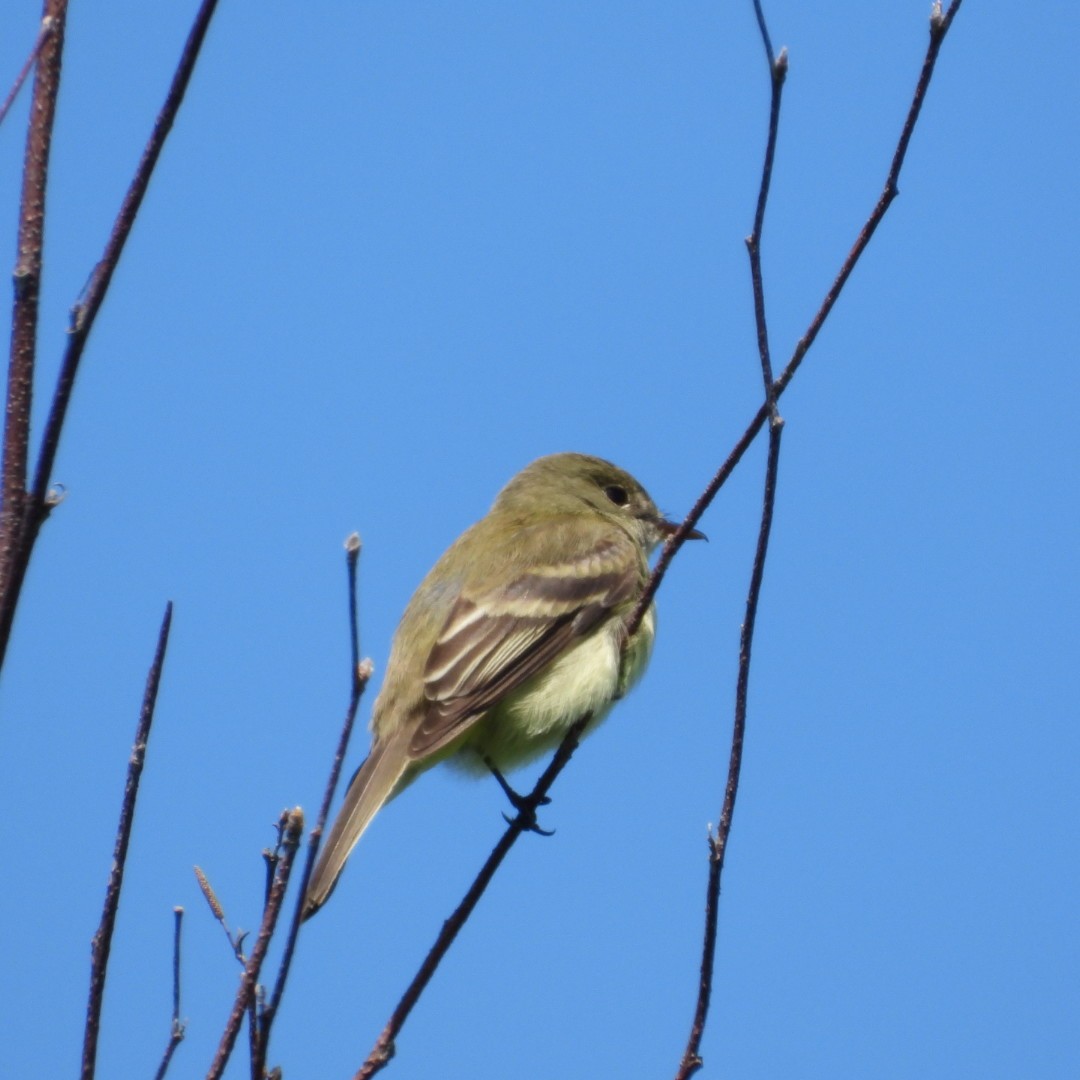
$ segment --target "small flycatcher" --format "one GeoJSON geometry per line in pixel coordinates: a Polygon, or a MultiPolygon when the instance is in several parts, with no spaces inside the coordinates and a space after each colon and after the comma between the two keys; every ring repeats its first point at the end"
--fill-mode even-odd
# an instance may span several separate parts
{"type": "Polygon", "coordinates": [[[572,452],[539,458],[516,475],[499,494],[488,514],[464,533],[437,562],[410,600],[394,637],[383,686],[373,706],[371,752],[353,778],[308,886],[304,915],[309,918],[329,898],[349,854],[378,810],[426,769],[446,759],[473,772],[510,769],[556,747],[573,724],[587,715],[591,731],[645,671],[655,631],[655,607],[651,605],[635,634],[629,636],[625,625],[649,578],[648,556],[678,525],[663,518],[642,486],[629,474],[605,460],[572,452]]]}

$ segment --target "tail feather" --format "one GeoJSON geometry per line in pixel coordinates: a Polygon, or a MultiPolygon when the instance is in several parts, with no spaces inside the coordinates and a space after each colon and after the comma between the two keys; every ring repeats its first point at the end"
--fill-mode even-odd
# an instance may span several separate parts
{"type": "Polygon", "coordinates": [[[303,918],[308,919],[326,902],[336,885],[348,856],[377,812],[395,792],[410,763],[405,751],[407,741],[393,736],[385,741],[376,741],[366,759],[352,778],[342,806],[326,839],[306,891],[303,918]]]}

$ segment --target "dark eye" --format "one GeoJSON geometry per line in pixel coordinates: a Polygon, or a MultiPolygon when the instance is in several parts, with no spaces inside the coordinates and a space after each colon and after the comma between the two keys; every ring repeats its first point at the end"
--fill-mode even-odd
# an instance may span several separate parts
{"type": "Polygon", "coordinates": [[[621,507],[627,505],[629,501],[629,497],[626,489],[618,485],[611,485],[604,488],[604,492],[611,502],[617,506],[621,507]]]}

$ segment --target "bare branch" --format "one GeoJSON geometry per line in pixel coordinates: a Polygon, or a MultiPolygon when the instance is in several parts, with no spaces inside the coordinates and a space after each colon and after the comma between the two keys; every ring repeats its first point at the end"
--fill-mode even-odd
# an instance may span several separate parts
{"type": "Polygon", "coordinates": [[[303,814],[298,806],[290,814],[282,856],[256,941],[245,967],[240,986],[218,1048],[207,1075],[207,1080],[219,1080],[230,1057],[244,1017],[254,999],[259,973],[278,919],[290,876],[294,857],[303,832],[303,814]]]}
{"type": "Polygon", "coordinates": [[[272,888],[276,869],[282,853],[286,828],[289,814],[288,807],[281,812],[275,827],[277,839],[273,849],[265,848],[262,853],[266,872],[264,888],[264,906],[269,900],[269,895],[272,888]]]}
{"type": "Polygon", "coordinates": [[[357,566],[361,550],[360,536],[355,532],[345,540],[350,636],[350,671],[351,695],[316,824],[309,834],[307,853],[297,897],[281,962],[269,1002],[262,1011],[257,1049],[253,1061],[253,1075],[263,1076],[271,1032],[281,1001],[290,968],[303,915],[306,893],[321,843],[322,836],[347,752],[360,700],[373,671],[371,661],[359,661],[359,642],[357,566]]]}
{"type": "Polygon", "coordinates": [[[771,98],[767,141],[752,232],[746,241],[750,265],[755,321],[766,403],[770,418],[769,448],[765,475],[762,512],[741,633],[734,721],[727,779],[719,826],[715,838],[711,838],[705,928],[696,1006],[690,1032],[676,1078],[684,1080],[701,1068],[700,1046],[711,997],[722,870],[738,791],[745,734],[749,677],[754,630],[773,517],[783,421],[778,413],[769,346],[761,257],[761,241],[775,155],[782,95],[787,69],[786,49],[775,58],[760,0],[753,2],[770,72],[771,98]]]}
{"type": "Polygon", "coordinates": [[[173,986],[173,1008],[169,1041],[155,1076],[155,1080],[163,1080],[176,1050],[185,1037],[186,1025],[180,1020],[180,976],[181,930],[184,913],[183,907],[174,907],[173,986]]]}
{"type": "MultiPolygon", "coordinates": [[[[942,43],[963,0],[953,0],[945,14],[941,14],[940,3],[936,3],[930,25],[930,43],[881,197],[868,218],[807,331],[797,344],[789,361],[775,381],[775,398],[783,394],[820,330],[878,225],[898,191],[897,183],[909,143],[925,97],[942,43]]],[[[770,408],[766,401],[758,410],[675,534],[665,543],[647,587],[627,623],[630,633],[637,629],[674,557],[769,418],[770,408]]]]}
{"type": "MultiPolygon", "coordinates": [[[[710,840],[705,927],[697,1001],[690,1034],[675,1080],[685,1080],[697,1072],[703,1064],[699,1051],[711,997],[722,873],[738,790],[744,742],[752,642],[774,508],[782,425],[775,401],[794,373],[835,302],[843,285],[897,192],[897,180],[944,34],[962,0],[954,0],[947,17],[942,18],[939,3],[931,16],[931,42],[882,195],[822,305],[778,382],[772,380],[760,260],[760,239],[771,176],[781,93],[787,66],[784,50],[774,61],[769,35],[759,0],[753,2],[770,69],[772,92],[768,140],[753,231],[747,242],[753,283],[755,315],[766,400],[752,426],[754,435],[766,418],[770,416],[770,435],[761,521],[741,634],[735,712],[727,780],[718,830],[710,840]]],[[[739,445],[750,442],[745,434],[739,445]]]]}
{"type": "MultiPolygon", "coordinates": [[[[714,872],[710,872],[710,897],[714,886],[718,897],[720,873],[736,796],[741,759],[752,636],[772,519],[782,423],[775,406],[813,340],[802,342],[779,378],[773,381],[764,320],[764,302],[759,279],[754,288],[760,297],[759,344],[766,400],[677,531],[665,545],[645,591],[627,622],[629,634],[637,630],[673,558],[769,417],[773,415],[762,516],[741,642],[739,684],[728,782],[717,840],[712,841],[714,872]]],[[[469,893],[447,924],[354,1080],[366,1080],[382,1069],[393,1055],[396,1036],[450,944],[518,834],[508,831],[485,865],[469,893]]],[[[771,173],[779,95],[787,69],[786,53],[774,60],[766,32],[764,37],[773,82],[774,106],[758,208],[752,240],[758,244],[771,173]]],[[[700,1022],[695,1018],[696,1038],[692,1033],[680,1076],[688,1076],[700,1066],[697,1050],[707,1010],[715,944],[716,904],[709,915],[701,978],[706,989],[699,1003],[700,1022]]],[[[932,34],[930,50],[900,142],[905,151],[943,36],[961,0],[955,0],[949,14],[932,34]]],[[[869,239],[866,226],[843,267],[817,321],[819,329],[869,239]]],[[[544,794],[564,766],[581,732],[574,730],[557,750],[551,766],[559,765],[549,780],[547,771],[541,779],[544,794]]],[[[889,174],[893,189],[904,154],[898,151],[889,174]]],[[[869,218],[874,228],[884,211],[879,204],[869,218]]],[[[538,783],[530,799],[542,788],[538,783]]]]}
{"type": "Polygon", "coordinates": [[[769,343],[760,254],[760,245],[774,162],[782,93],[788,66],[786,49],[782,50],[779,57],[774,57],[770,38],[759,0],[754,0],[754,7],[768,62],[771,82],[771,99],[767,141],[752,232],[746,241],[750,264],[756,329],[766,402],[769,408],[770,422],[774,427],[782,422],[778,414],[769,343]]]}
{"type": "Polygon", "coordinates": [[[155,166],[181,104],[218,0],[204,0],[197,14],[166,97],[99,262],[92,271],[83,297],[73,308],[64,356],[42,437],[31,490],[26,491],[29,416],[40,269],[40,238],[44,207],[44,168],[47,161],[48,138],[44,141],[44,158],[36,146],[43,132],[51,131],[51,104],[46,128],[39,105],[39,87],[52,71],[51,95],[55,98],[67,0],[48,0],[46,10],[56,24],[41,51],[36,81],[22,219],[27,228],[26,251],[20,227],[20,260],[16,270],[16,294],[3,468],[4,500],[0,518],[0,664],[2,668],[25,573],[40,529],[56,502],[49,494],[50,479],[81,356],[149,184],[155,166]],[[36,170],[31,184],[31,164],[36,170]],[[27,203],[26,191],[34,193],[27,203]]]}
{"type": "Polygon", "coordinates": [[[60,76],[68,0],[46,0],[42,21],[52,27],[40,42],[26,143],[17,246],[17,259],[13,274],[14,296],[2,462],[2,499],[0,503],[0,597],[10,594],[13,580],[22,578],[16,570],[21,551],[28,479],[29,438],[44,239],[47,177],[60,76]]]}
{"type": "Polygon", "coordinates": [[[790,360],[777,380],[777,397],[781,394],[791,380],[827,318],[854,268],[892,202],[899,193],[898,180],[906,155],[944,39],[963,1],[953,0],[946,14],[942,16],[940,0],[935,0],[930,22],[930,40],[913,96],[881,195],[806,332],[797,344],[790,360]]]}
{"type": "Polygon", "coordinates": [[[354,1080],[369,1080],[386,1066],[395,1053],[395,1041],[410,1013],[460,930],[471,914],[503,860],[522,833],[534,829],[536,811],[545,802],[548,791],[575,751],[582,733],[590,718],[586,716],[574,724],[555,753],[550,763],[531,792],[522,798],[520,809],[491,853],[459,905],[444,924],[434,944],[398,1004],[363,1065],[354,1076],[354,1080]]]}
{"type": "Polygon", "coordinates": [[[96,1053],[105,980],[138,793],[171,625],[172,607],[171,601],[166,606],[155,653],[148,676],[131,756],[114,847],[112,865],[99,927],[92,940],[90,986],[84,1037],[81,1074],[82,1080],[92,1080],[96,1067],[96,1053]]]}

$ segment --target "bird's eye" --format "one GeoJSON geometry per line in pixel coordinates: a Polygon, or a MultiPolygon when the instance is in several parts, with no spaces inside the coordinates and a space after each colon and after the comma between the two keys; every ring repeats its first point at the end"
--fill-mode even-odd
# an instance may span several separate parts
{"type": "Polygon", "coordinates": [[[617,485],[610,485],[604,488],[604,492],[611,502],[619,507],[626,506],[629,501],[629,495],[624,487],[617,485]]]}

